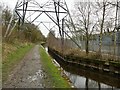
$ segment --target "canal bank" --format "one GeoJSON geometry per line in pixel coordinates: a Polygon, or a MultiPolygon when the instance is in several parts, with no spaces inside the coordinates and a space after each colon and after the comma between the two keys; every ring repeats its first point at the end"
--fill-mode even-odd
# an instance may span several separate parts
{"type": "Polygon", "coordinates": [[[60,54],[59,56],[56,52],[52,52],[49,48],[48,50],[49,54],[59,63],[62,68],[63,68],[64,72],[75,86],[75,87],[80,88],[112,88],[110,89],[120,88],[120,76],[117,72],[117,74],[109,73],[109,71],[101,71],[95,68],[90,68],[86,66],[78,64],[67,62],[65,61],[63,57],[62,58],[60,54]]]}
{"type": "Polygon", "coordinates": [[[55,65],[53,61],[53,60],[45,50],[46,49],[41,46],[40,47],[40,54],[41,58],[40,56],[41,62],[41,63],[47,76],[45,80],[47,83],[47,85],[48,83],[50,87],[46,87],[49,88],[72,88],[71,84],[68,82],[68,78],[64,77],[61,71],[61,69],[60,69],[56,66],[55,65]]]}
{"type": "Polygon", "coordinates": [[[120,62],[119,61],[115,61],[111,60],[113,61],[109,60],[110,61],[107,60],[97,59],[86,57],[77,56],[72,54],[71,56],[71,54],[65,55],[62,54],[62,53],[51,48],[48,48],[48,52],[49,52],[54,55],[58,56],[61,60],[62,61],[65,63],[75,66],[79,66],[88,68],[96,70],[100,72],[104,72],[108,73],[112,75],[115,75],[120,76],[120,62]]]}

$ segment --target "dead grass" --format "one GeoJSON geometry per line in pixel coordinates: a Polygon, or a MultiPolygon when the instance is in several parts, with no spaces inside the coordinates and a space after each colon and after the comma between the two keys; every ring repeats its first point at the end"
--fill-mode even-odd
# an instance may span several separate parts
{"type": "Polygon", "coordinates": [[[6,57],[7,59],[7,57],[10,53],[15,51],[15,50],[18,48],[13,46],[13,45],[7,43],[3,43],[2,46],[2,60],[4,61],[6,57]]]}
{"type": "MultiPolygon", "coordinates": [[[[88,56],[87,54],[86,56],[86,52],[81,50],[77,48],[65,48],[63,51],[63,54],[65,55],[69,55],[73,56],[71,55],[85,58],[94,59],[98,59],[106,61],[110,62],[108,61],[115,61],[119,62],[120,58],[120,57],[113,55],[107,54],[103,54],[100,56],[99,52],[89,52],[88,56]]],[[[59,52],[61,52],[62,50],[59,48],[54,47],[54,49],[58,51],[59,52]]]]}
{"type": "Polygon", "coordinates": [[[26,46],[31,43],[23,41],[18,40],[14,40],[14,43],[4,43],[3,41],[2,46],[2,61],[6,60],[7,56],[11,53],[16,51],[18,49],[26,45],[26,46]]]}
{"type": "Polygon", "coordinates": [[[11,43],[3,43],[2,49],[3,47],[2,52],[2,73],[3,77],[2,75],[2,80],[3,82],[7,80],[9,73],[13,70],[14,66],[20,62],[20,61],[24,56],[33,46],[33,44],[31,43],[25,43],[25,42],[21,44],[21,42],[17,42],[17,43],[12,44],[14,43],[10,44],[11,43]]]}

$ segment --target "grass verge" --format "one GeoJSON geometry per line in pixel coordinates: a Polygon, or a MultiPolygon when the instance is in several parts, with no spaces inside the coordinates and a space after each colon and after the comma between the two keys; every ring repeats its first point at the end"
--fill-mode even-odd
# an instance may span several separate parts
{"type": "Polygon", "coordinates": [[[57,67],[53,64],[51,59],[52,59],[46,52],[44,48],[41,46],[40,47],[40,54],[43,66],[44,67],[50,81],[53,89],[53,87],[56,88],[71,88],[71,87],[67,81],[66,79],[65,81],[65,77],[64,79],[60,74],[60,72],[57,67]]]}
{"type": "Polygon", "coordinates": [[[7,79],[9,74],[13,69],[15,65],[19,63],[19,62],[24,56],[33,46],[34,45],[30,44],[28,45],[24,45],[18,48],[18,49],[13,52],[9,54],[8,55],[7,57],[4,61],[3,59],[2,66],[2,82],[5,82],[7,79]]]}

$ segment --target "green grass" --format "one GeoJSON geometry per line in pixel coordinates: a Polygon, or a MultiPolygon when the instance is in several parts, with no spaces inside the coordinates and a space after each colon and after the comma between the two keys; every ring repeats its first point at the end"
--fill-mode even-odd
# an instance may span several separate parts
{"type": "Polygon", "coordinates": [[[52,87],[57,88],[71,88],[69,84],[66,79],[61,76],[60,73],[60,72],[57,67],[53,64],[51,59],[52,59],[46,52],[44,48],[41,46],[40,49],[40,54],[42,61],[43,67],[44,67],[49,79],[51,83],[52,87]]]}
{"type": "Polygon", "coordinates": [[[2,63],[2,80],[3,82],[7,80],[9,73],[13,70],[14,66],[20,62],[20,61],[24,56],[33,46],[34,45],[29,44],[31,45],[25,45],[20,47],[14,52],[13,52],[7,56],[6,61],[5,59],[2,63]]]}

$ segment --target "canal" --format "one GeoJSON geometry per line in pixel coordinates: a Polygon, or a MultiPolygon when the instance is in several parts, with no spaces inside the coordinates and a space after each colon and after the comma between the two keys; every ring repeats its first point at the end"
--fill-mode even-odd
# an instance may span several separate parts
{"type": "MultiPolygon", "coordinates": [[[[76,66],[75,68],[75,66],[73,67],[72,65],[66,64],[60,60],[56,60],[59,59],[55,57],[49,53],[54,59],[53,59],[57,66],[58,65],[61,69],[62,67],[63,72],[69,79],[73,85],[77,88],[83,88],[87,89],[92,88],[98,88],[99,90],[103,88],[107,88],[111,90],[120,90],[120,77],[119,75],[115,76],[114,75],[112,76],[107,73],[108,72],[99,73],[96,71],[88,69],[90,68],[85,68],[81,67],[81,68],[76,66]]],[[[48,51],[47,47],[46,50],[47,51],[48,51]]]]}

